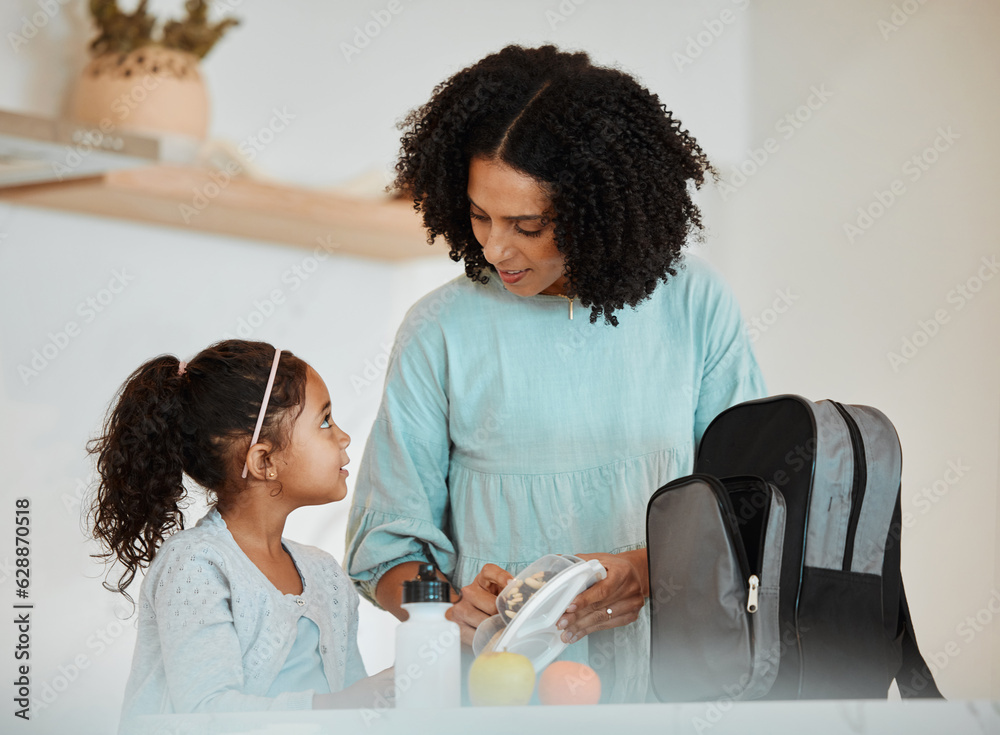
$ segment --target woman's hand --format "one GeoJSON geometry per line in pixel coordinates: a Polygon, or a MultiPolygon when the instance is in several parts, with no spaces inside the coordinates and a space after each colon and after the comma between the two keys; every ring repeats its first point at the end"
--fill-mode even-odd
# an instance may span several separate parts
{"type": "Polygon", "coordinates": [[[382,709],[395,706],[394,668],[388,668],[378,673],[356,682],[349,687],[338,692],[314,695],[313,702],[313,709],[332,709],[336,708],[369,709],[382,709]]]}
{"type": "MultiPolygon", "coordinates": [[[[497,613],[496,597],[513,575],[496,565],[487,563],[469,586],[462,588],[462,599],[450,608],[446,616],[459,625],[462,644],[471,646],[476,629],[483,620],[497,613]]],[[[420,562],[412,561],[402,563],[394,567],[384,574],[377,587],[376,597],[380,605],[401,620],[406,620],[408,616],[401,606],[402,583],[416,575],[420,562]]]]}
{"type": "Polygon", "coordinates": [[[568,607],[566,613],[559,621],[558,627],[564,630],[562,640],[567,643],[572,643],[594,632],[630,624],[636,620],[649,592],[647,557],[645,548],[618,554],[574,554],[584,560],[597,559],[607,569],[607,577],[578,595],[568,607]]]}
{"type": "Polygon", "coordinates": [[[447,613],[447,617],[459,625],[462,643],[471,647],[476,628],[487,618],[497,614],[496,597],[512,577],[510,573],[495,564],[486,564],[470,585],[463,587],[461,600],[453,605],[447,613]]]}

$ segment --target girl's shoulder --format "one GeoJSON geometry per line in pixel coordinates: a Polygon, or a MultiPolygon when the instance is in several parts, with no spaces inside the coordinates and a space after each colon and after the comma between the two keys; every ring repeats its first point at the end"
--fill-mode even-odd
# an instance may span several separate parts
{"type": "Polygon", "coordinates": [[[233,541],[221,520],[214,508],[194,526],[175,532],[166,539],[157,551],[145,575],[147,579],[158,575],[182,573],[192,564],[216,567],[225,575],[234,565],[233,541]]]}

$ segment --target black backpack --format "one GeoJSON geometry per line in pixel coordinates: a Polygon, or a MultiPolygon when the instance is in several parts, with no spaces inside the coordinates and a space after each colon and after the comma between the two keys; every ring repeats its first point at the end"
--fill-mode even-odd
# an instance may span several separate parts
{"type": "Polygon", "coordinates": [[[647,508],[647,536],[651,595],[651,684],[659,700],[885,698],[894,678],[903,697],[941,697],[917,646],[900,576],[900,493],[901,451],[894,427],[878,409],[784,395],[742,403],[723,411],[707,428],[698,450],[694,474],[669,483],[652,495],[647,508]]]}

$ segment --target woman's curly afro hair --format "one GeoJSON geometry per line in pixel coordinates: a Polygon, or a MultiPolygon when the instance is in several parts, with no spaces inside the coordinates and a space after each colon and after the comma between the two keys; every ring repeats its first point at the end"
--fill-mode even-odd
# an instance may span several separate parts
{"type": "Polygon", "coordinates": [[[590,309],[592,324],[602,314],[609,324],[618,325],[614,311],[637,305],[675,273],[686,239],[702,229],[700,213],[686,183],[703,184],[706,172],[715,173],[698,145],[653,93],[622,71],[594,66],[584,52],[565,53],[552,46],[527,49],[513,44],[461,71],[435,88],[431,99],[400,122],[403,135],[394,188],[413,197],[415,208],[422,212],[429,242],[443,234],[455,262],[464,258],[467,276],[485,283],[490,266],[471,227],[467,186],[470,159],[480,156],[499,161],[540,181],[555,208],[554,234],[557,247],[565,256],[569,292],[590,309]]]}

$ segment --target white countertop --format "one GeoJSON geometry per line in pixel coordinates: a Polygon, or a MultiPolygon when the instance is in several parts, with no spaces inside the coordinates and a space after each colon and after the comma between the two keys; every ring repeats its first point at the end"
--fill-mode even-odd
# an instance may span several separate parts
{"type": "Polygon", "coordinates": [[[394,710],[379,712],[368,710],[343,710],[213,715],[178,715],[140,718],[121,732],[139,735],[185,735],[226,733],[252,735],[398,734],[469,735],[543,733],[547,735],[642,735],[664,733],[675,735],[781,735],[785,733],[825,735],[1000,735],[1000,702],[920,700],[884,701],[860,701],[730,702],[559,707],[462,708],[446,710],[394,710]]]}

